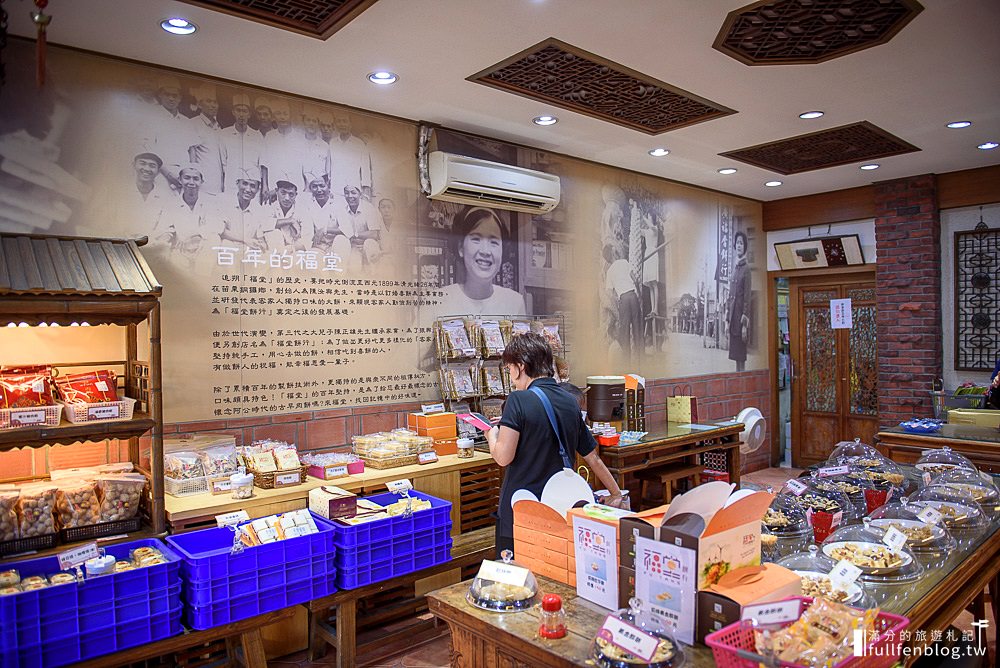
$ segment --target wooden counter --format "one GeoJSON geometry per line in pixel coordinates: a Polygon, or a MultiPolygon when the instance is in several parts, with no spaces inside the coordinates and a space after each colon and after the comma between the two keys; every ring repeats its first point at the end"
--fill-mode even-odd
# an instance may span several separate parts
{"type": "Polygon", "coordinates": [[[923,450],[941,448],[947,446],[967,457],[980,469],[992,473],[1000,473],[1000,429],[970,425],[944,424],[939,431],[932,434],[915,434],[907,432],[899,427],[890,428],[879,432],[876,436],[876,445],[878,450],[894,461],[907,464],[913,464],[919,459],[923,450]]]}
{"type": "Polygon", "coordinates": [[[407,466],[381,470],[368,468],[361,474],[325,481],[309,476],[306,482],[297,486],[275,489],[262,489],[255,487],[253,498],[248,500],[233,500],[229,494],[220,495],[200,494],[182,497],[166,496],[166,515],[168,524],[174,532],[214,525],[216,515],[243,509],[253,518],[307,507],[308,491],[326,485],[332,485],[357,493],[371,493],[381,491],[387,482],[409,478],[416,490],[452,502],[453,533],[459,533],[461,525],[461,472],[473,469],[480,469],[494,462],[488,454],[476,452],[472,458],[460,458],[456,455],[445,455],[433,464],[407,466]]]}

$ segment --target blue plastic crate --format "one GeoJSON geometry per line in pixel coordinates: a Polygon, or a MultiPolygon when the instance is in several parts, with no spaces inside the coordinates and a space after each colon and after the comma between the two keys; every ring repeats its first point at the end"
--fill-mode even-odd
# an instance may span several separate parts
{"type": "MultiPolygon", "coordinates": [[[[418,531],[438,529],[447,527],[450,532],[451,524],[451,503],[414,490],[409,493],[411,497],[427,500],[431,503],[431,508],[415,512],[410,517],[396,516],[355,525],[334,524],[335,529],[334,542],[338,549],[351,548],[378,543],[388,540],[395,540],[418,531]]],[[[390,505],[401,498],[392,492],[371,496],[366,499],[381,505],[390,505]]]]}
{"type": "Polygon", "coordinates": [[[181,574],[185,582],[216,582],[235,576],[267,572],[283,568],[289,563],[326,556],[335,552],[333,540],[334,524],[313,513],[313,518],[319,530],[317,533],[258,546],[245,548],[239,555],[231,555],[234,536],[230,528],[212,528],[166,537],[167,542],[182,557],[181,574]]]}
{"type": "Polygon", "coordinates": [[[134,596],[115,599],[113,605],[106,604],[81,607],[79,611],[80,632],[84,634],[131,622],[135,620],[142,620],[178,608],[181,604],[181,583],[179,582],[167,588],[138,594],[134,596]]]}
{"type": "MultiPolygon", "coordinates": [[[[410,573],[442,563],[450,561],[452,541],[448,538],[439,544],[417,551],[411,550],[394,553],[389,560],[374,563],[357,561],[352,567],[338,565],[336,576],[337,587],[341,589],[351,589],[410,573]]],[[[399,543],[392,540],[391,545],[411,546],[413,541],[399,543]]],[[[338,553],[338,559],[345,554],[350,554],[350,551],[343,550],[338,553]]]]}
{"type": "Polygon", "coordinates": [[[204,630],[286,607],[302,603],[334,593],[337,589],[335,575],[332,571],[319,578],[312,578],[269,589],[260,590],[250,594],[227,600],[222,600],[203,606],[184,605],[184,620],[186,625],[193,629],[204,630]]]}
{"type": "Polygon", "coordinates": [[[252,572],[237,576],[206,581],[190,581],[185,583],[183,595],[186,604],[192,606],[206,606],[221,601],[233,599],[260,591],[312,579],[321,578],[331,573],[336,569],[333,553],[288,563],[282,568],[277,568],[258,573],[252,572]]]}

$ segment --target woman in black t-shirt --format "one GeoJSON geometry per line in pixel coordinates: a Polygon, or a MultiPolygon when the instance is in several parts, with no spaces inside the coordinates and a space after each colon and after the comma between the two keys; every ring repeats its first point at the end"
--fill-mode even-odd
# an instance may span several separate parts
{"type": "MultiPolygon", "coordinates": [[[[566,447],[583,457],[590,469],[612,494],[607,504],[616,505],[622,502],[621,491],[610,472],[598,456],[596,442],[583,420],[577,400],[555,383],[552,351],[543,337],[533,332],[513,337],[503,353],[502,362],[509,370],[512,383],[516,389],[507,399],[499,425],[488,431],[486,437],[494,460],[506,469],[497,513],[496,544],[497,555],[505,549],[513,550],[513,512],[510,499],[517,490],[526,489],[539,498],[547,481],[565,467],[559,451],[559,444],[541,400],[530,388],[540,389],[549,400],[566,447]]],[[[567,453],[572,461],[574,453],[567,453]]]]}

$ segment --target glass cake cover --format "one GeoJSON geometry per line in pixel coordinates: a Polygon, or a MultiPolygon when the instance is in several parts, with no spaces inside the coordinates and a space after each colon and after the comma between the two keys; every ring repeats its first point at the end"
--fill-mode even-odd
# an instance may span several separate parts
{"type": "Polygon", "coordinates": [[[811,476],[795,479],[806,488],[800,493],[796,493],[794,481],[789,481],[782,489],[780,495],[790,494],[795,502],[802,508],[808,518],[812,514],[818,512],[827,512],[835,515],[840,512],[841,517],[838,523],[846,522],[861,517],[848,495],[826,479],[819,477],[818,472],[813,471],[811,476]]]}
{"type": "Polygon", "coordinates": [[[774,498],[771,504],[761,521],[762,527],[769,529],[775,536],[796,535],[811,532],[806,516],[804,507],[798,503],[797,499],[792,493],[779,493],[774,498]]]}
{"type": "Polygon", "coordinates": [[[825,466],[835,466],[848,465],[854,468],[867,468],[878,467],[889,460],[872,446],[862,443],[859,437],[852,441],[839,442],[830,455],[825,466]]]}
{"type": "Polygon", "coordinates": [[[970,469],[958,468],[931,475],[930,484],[937,485],[943,485],[967,491],[971,494],[975,501],[979,503],[987,514],[995,513],[1000,496],[1000,492],[991,476],[970,469]]]}
{"type": "Polygon", "coordinates": [[[941,522],[957,539],[973,534],[979,534],[989,526],[990,521],[970,491],[962,487],[955,487],[934,482],[912,493],[908,498],[910,505],[921,508],[930,507],[942,515],[941,522]]]}
{"type": "Polygon", "coordinates": [[[932,513],[928,514],[922,507],[912,505],[907,498],[903,497],[897,501],[889,502],[873,511],[869,517],[871,526],[884,530],[893,527],[905,534],[907,538],[906,546],[915,554],[932,553],[944,553],[956,548],[957,542],[943,523],[943,519],[932,513]]]}
{"type": "Polygon", "coordinates": [[[967,458],[949,447],[945,446],[941,448],[924,450],[920,458],[915,465],[921,472],[934,474],[958,468],[977,470],[976,466],[967,458]]]}
{"type": "Polygon", "coordinates": [[[631,626],[636,628],[653,637],[658,641],[650,661],[638,656],[611,641],[614,639],[603,627],[598,632],[591,649],[593,664],[601,668],[678,668],[685,664],[685,655],[681,646],[664,624],[658,621],[658,617],[644,610],[642,601],[634,597],[629,600],[629,607],[618,610],[614,616],[631,626]]]}
{"type": "Polygon", "coordinates": [[[474,606],[488,611],[511,612],[529,609],[539,603],[540,596],[536,579],[531,571],[513,561],[513,552],[504,549],[501,553],[501,559],[496,561],[485,560],[482,567],[474,580],[466,597],[468,602],[474,606]]]}
{"type": "Polygon", "coordinates": [[[830,572],[836,564],[833,560],[823,554],[817,546],[811,544],[806,550],[783,558],[776,563],[794,572],[802,578],[802,595],[823,598],[855,606],[865,599],[865,591],[862,583],[839,583],[829,577],[830,572]]]}
{"type": "Polygon", "coordinates": [[[886,529],[870,525],[870,520],[865,518],[863,523],[840,527],[829,536],[821,545],[822,553],[836,563],[845,560],[853,564],[862,571],[861,579],[867,582],[890,584],[913,581],[923,574],[924,568],[906,545],[894,550],[885,541],[886,529]]]}

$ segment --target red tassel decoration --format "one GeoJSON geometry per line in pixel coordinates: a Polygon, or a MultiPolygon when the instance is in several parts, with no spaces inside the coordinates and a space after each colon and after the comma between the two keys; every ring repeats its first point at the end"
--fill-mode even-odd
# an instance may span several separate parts
{"type": "Polygon", "coordinates": [[[44,10],[48,3],[48,0],[33,0],[39,11],[31,13],[31,17],[37,28],[38,33],[36,45],[36,52],[37,68],[36,72],[38,87],[44,85],[45,80],[46,30],[48,25],[51,21],[51,16],[44,14],[44,10]]]}

